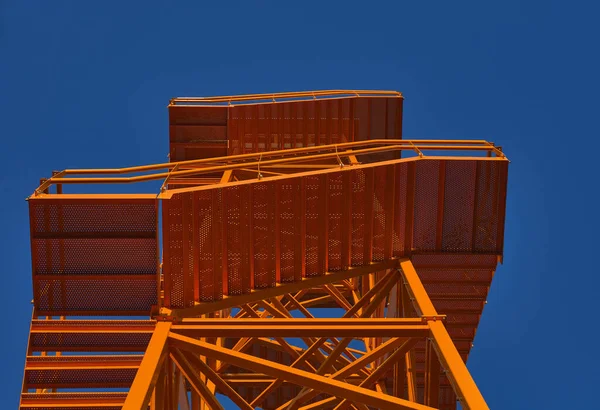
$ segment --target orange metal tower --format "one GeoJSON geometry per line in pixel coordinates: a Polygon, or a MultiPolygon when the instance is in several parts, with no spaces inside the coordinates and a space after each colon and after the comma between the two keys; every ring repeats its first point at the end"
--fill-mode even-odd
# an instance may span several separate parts
{"type": "Polygon", "coordinates": [[[318,92],[175,99],[170,102],[170,163],[128,168],[64,170],[43,181],[29,199],[34,303],[20,406],[20,410],[99,409],[219,409],[221,394],[243,409],[455,409],[458,399],[466,410],[488,408],[467,369],[466,363],[496,266],[502,256],[508,161],[498,146],[483,140],[402,140],[402,94],[383,91],[322,91],[318,92]],[[163,185],[151,194],[62,193],[67,183],[74,193],[89,185],[132,183],[161,180],[163,185]]]}

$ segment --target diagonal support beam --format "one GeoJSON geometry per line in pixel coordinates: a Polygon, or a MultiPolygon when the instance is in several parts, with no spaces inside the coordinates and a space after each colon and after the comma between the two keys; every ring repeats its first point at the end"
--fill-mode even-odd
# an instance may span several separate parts
{"type": "Polygon", "coordinates": [[[281,378],[290,382],[351,400],[384,410],[398,410],[402,409],[423,410],[432,410],[431,407],[409,402],[405,400],[386,395],[382,395],[370,390],[297,369],[292,368],[252,356],[209,344],[181,335],[171,333],[169,337],[172,346],[198,354],[214,357],[219,360],[228,361],[237,366],[260,373],[265,373],[277,378],[281,378]]]}
{"type": "MultiPolygon", "coordinates": [[[[249,337],[244,337],[239,340],[233,348],[233,350],[238,351],[243,351],[251,345],[255,340],[255,338],[249,337]]],[[[240,317],[242,313],[249,317],[256,317],[257,314],[252,307],[247,304],[243,304],[239,313],[240,317]]],[[[227,363],[220,362],[217,366],[217,372],[221,372],[228,367],[227,363]]],[[[264,311],[258,316],[262,318],[268,316],[268,312],[264,311]]]]}
{"type": "Polygon", "coordinates": [[[334,286],[330,284],[326,285],[325,284],[325,288],[330,295],[336,302],[339,306],[347,311],[351,309],[352,307],[348,302],[342,293],[334,286]]]}
{"type": "MultiPolygon", "coordinates": [[[[271,301],[274,307],[280,311],[282,311],[287,318],[294,318],[290,312],[287,307],[282,304],[277,298],[272,298],[271,301]]],[[[308,345],[312,344],[317,340],[312,338],[302,340],[308,345]]],[[[345,354],[355,360],[355,357],[347,348],[343,350],[345,354]]],[[[332,342],[338,345],[339,341],[336,339],[332,337],[332,342]]],[[[321,356],[325,360],[327,360],[319,350],[317,354],[321,356]]],[[[341,356],[343,361],[349,361],[346,357],[341,356]]],[[[314,319],[310,312],[308,318],[314,319]]],[[[323,346],[326,351],[329,347],[323,346]]],[[[289,304],[291,305],[293,302],[290,300],[289,304]]],[[[316,373],[317,369],[312,368],[316,373]]]]}
{"type": "Polygon", "coordinates": [[[212,409],[224,410],[224,409],[215,396],[201,379],[198,374],[179,350],[173,349],[171,350],[170,357],[184,376],[190,383],[192,387],[202,398],[209,406],[212,409]]]}
{"type": "Polygon", "coordinates": [[[196,373],[203,373],[208,379],[212,381],[219,390],[221,392],[231,399],[240,409],[253,410],[254,408],[247,403],[240,395],[211,368],[205,363],[189,353],[180,352],[185,357],[196,373]]]}
{"type": "Polygon", "coordinates": [[[236,296],[224,296],[222,300],[213,302],[201,303],[193,307],[178,309],[161,308],[161,314],[180,318],[185,317],[193,317],[212,312],[242,305],[248,303],[255,303],[261,300],[284,295],[288,293],[292,293],[322,285],[333,283],[378,271],[385,270],[397,267],[398,263],[398,259],[391,259],[381,262],[372,263],[358,267],[351,267],[347,269],[333,272],[328,272],[322,276],[308,278],[304,278],[300,281],[292,283],[279,284],[272,288],[253,290],[249,293],[236,296]]]}
{"type": "MultiPolygon", "coordinates": [[[[360,383],[359,388],[369,388],[379,380],[391,366],[392,366],[416,344],[419,341],[415,339],[411,339],[406,341],[383,362],[382,365],[375,369],[364,381],[360,383]]],[[[341,410],[347,408],[350,404],[346,397],[334,410],[341,410]]]]}
{"type": "MultiPolygon", "coordinates": [[[[285,317],[291,316],[285,306],[276,298],[272,298],[272,303],[276,306],[271,306],[269,303],[260,301],[259,305],[264,307],[266,312],[269,312],[276,317],[282,316],[285,317]],[[274,310],[268,309],[270,308],[274,310]]],[[[284,338],[280,337],[275,337],[275,339],[284,349],[292,358],[297,359],[300,355],[284,338]]],[[[303,363],[309,370],[316,371],[316,369],[308,362],[303,363]]],[[[252,317],[257,318],[258,316],[257,312],[251,311],[254,313],[249,313],[249,316],[252,317]]]]}
{"type": "MultiPolygon", "coordinates": [[[[376,310],[395,284],[399,274],[397,270],[393,270],[383,277],[377,284],[372,286],[371,290],[378,289],[371,295],[375,295],[372,300],[361,298],[360,303],[369,304],[363,308],[359,307],[357,308],[358,304],[344,314],[343,317],[348,317],[354,314],[351,310],[355,309],[361,309],[361,318],[369,318],[376,310]]],[[[336,347],[332,353],[328,357],[326,361],[319,367],[318,372],[319,375],[325,374],[329,370],[333,364],[335,359],[341,355],[341,354],[351,341],[351,338],[344,338],[336,347]]],[[[292,410],[296,409],[302,404],[316,395],[311,389],[304,388],[294,399],[276,409],[281,410],[285,408],[292,410]]],[[[370,291],[365,295],[369,295],[370,291]]],[[[344,319],[349,321],[350,319],[344,319]]]]}
{"type": "Polygon", "coordinates": [[[330,376],[334,379],[342,379],[350,375],[381,357],[391,352],[397,347],[406,343],[406,339],[399,338],[395,338],[387,341],[379,346],[375,349],[357,359],[347,366],[330,376]]]}
{"type": "MultiPolygon", "coordinates": [[[[307,362],[308,359],[315,353],[316,353],[323,343],[324,343],[325,339],[320,339],[315,342],[306,350],[292,363],[290,367],[297,368],[307,362]]],[[[252,401],[251,406],[255,407],[260,405],[268,395],[281,385],[285,381],[282,379],[276,379],[266,388],[252,401]]]]}
{"type": "Polygon", "coordinates": [[[346,312],[343,317],[362,316],[362,311],[365,306],[369,304],[372,298],[376,295],[388,284],[390,280],[397,278],[397,272],[394,270],[390,270],[385,276],[365,293],[354,305],[351,309],[346,312]]]}
{"type": "MultiPolygon", "coordinates": [[[[405,339],[396,338],[390,340],[379,346],[374,350],[364,355],[344,368],[330,376],[331,379],[340,380],[345,378],[352,374],[356,371],[375,361],[382,356],[389,353],[399,346],[404,346],[410,343],[405,339]]],[[[305,396],[304,400],[308,400],[318,395],[312,391],[307,399],[305,396]]],[[[318,402],[324,405],[333,402],[329,399],[318,402]]],[[[308,408],[312,408],[309,405],[308,408]]]]}
{"type": "Polygon", "coordinates": [[[171,327],[171,322],[158,322],[156,326],[132,385],[130,389],[122,409],[125,410],[146,410],[158,379],[162,364],[166,356],[167,340],[171,327]]]}
{"type": "MultiPolygon", "coordinates": [[[[369,361],[373,361],[384,354],[389,353],[393,348],[398,347],[392,354],[365,379],[359,384],[359,387],[369,388],[374,384],[404,355],[418,342],[418,339],[392,339],[366,355],[369,361]]],[[[342,378],[348,374],[345,368],[331,376],[332,378],[337,379],[342,378]]],[[[348,400],[344,399],[336,408],[337,409],[347,408],[350,404],[348,400]]],[[[306,396],[300,398],[304,401],[311,399],[317,395],[313,392],[309,392],[306,396]]]]}

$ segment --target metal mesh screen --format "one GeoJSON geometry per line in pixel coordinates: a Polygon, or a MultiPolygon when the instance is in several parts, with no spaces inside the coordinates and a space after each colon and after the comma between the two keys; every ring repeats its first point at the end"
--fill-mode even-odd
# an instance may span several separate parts
{"type": "Polygon", "coordinates": [[[319,207],[322,200],[320,197],[320,181],[318,176],[309,176],[305,177],[306,203],[306,212],[305,216],[306,224],[306,234],[305,238],[306,246],[306,277],[314,276],[318,274],[322,263],[319,256],[320,248],[320,237],[323,233],[321,231],[325,223],[320,218],[319,211],[319,207]]]}
{"type": "MultiPolygon", "coordinates": [[[[417,269],[438,268],[462,268],[484,271],[485,279],[469,279],[468,275],[444,278],[446,271],[437,279],[442,281],[461,280],[466,286],[439,291],[439,295],[485,298],[487,275],[495,268],[501,233],[497,228],[502,220],[502,183],[506,169],[484,161],[462,160],[422,160],[413,162],[377,163],[358,168],[348,168],[285,178],[275,181],[264,180],[215,188],[205,187],[197,192],[175,195],[164,203],[164,264],[166,305],[173,307],[184,307],[221,298],[224,291],[231,295],[247,294],[251,289],[275,286],[276,282],[294,282],[304,275],[309,277],[344,268],[349,263],[354,266],[410,254],[417,269]],[[490,211],[479,211],[479,203],[489,207],[490,211]],[[481,179],[502,182],[486,185],[481,179]]],[[[430,272],[432,282],[436,272],[430,272]]]]}
{"type": "Polygon", "coordinates": [[[275,218],[274,214],[275,200],[275,183],[262,183],[252,185],[252,223],[251,232],[254,251],[253,259],[254,261],[254,287],[258,289],[275,286],[276,282],[275,265],[275,218]]]}
{"type": "MultiPolygon", "coordinates": [[[[227,122],[229,146],[228,155],[286,149],[338,143],[369,139],[401,138],[401,100],[394,98],[370,98],[342,99],[289,102],[274,104],[240,105],[229,107],[229,117],[227,122]]],[[[216,131],[207,129],[204,134],[214,133],[216,131]]],[[[200,111],[205,107],[197,107],[196,110],[200,111]]]]}
{"type": "Polygon", "coordinates": [[[351,260],[352,266],[358,266],[363,265],[365,244],[366,218],[367,188],[367,177],[373,176],[367,170],[361,169],[351,171],[352,177],[352,231],[351,260]]]}
{"type": "Polygon", "coordinates": [[[116,276],[97,278],[92,277],[80,278],[67,278],[62,277],[42,278],[36,278],[34,284],[38,314],[89,315],[93,314],[102,315],[117,315],[124,314],[147,315],[152,305],[157,304],[156,281],[156,276],[136,276],[120,277],[116,276]]]}
{"type": "Polygon", "coordinates": [[[476,163],[465,161],[447,161],[445,164],[445,177],[443,218],[442,245],[442,250],[452,252],[467,252],[471,250],[473,243],[475,186],[475,175],[476,163]]]}
{"type": "Polygon", "coordinates": [[[44,387],[76,388],[87,387],[129,387],[133,381],[137,372],[137,368],[124,368],[122,369],[71,369],[57,370],[51,369],[27,370],[25,374],[25,381],[29,388],[44,387]]]}
{"type": "Polygon", "coordinates": [[[277,182],[276,185],[277,193],[274,199],[278,202],[274,206],[278,220],[278,225],[275,226],[276,231],[275,235],[279,235],[280,278],[280,282],[293,282],[300,279],[296,274],[301,270],[296,266],[298,258],[296,254],[299,250],[297,245],[300,240],[299,224],[297,224],[298,218],[301,218],[297,211],[297,203],[300,199],[300,180],[296,178],[287,181],[277,182]]]}
{"type": "Polygon", "coordinates": [[[420,161],[416,163],[416,177],[414,198],[414,216],[413,247],[423,251],[435,251],[436,247],[438,211],[439,165],[439,161],[420,161]]]}
{"type": "Polygon", "coordinates": [[[107,401],[106,404],[99,407],[89,406],[84,407],[87,410],[120,410],[122,406],[116,404],[113,406],[109,405],[107,400],[113,401],[120,401],[124,402],[126,397],[127,393],[92,392],[78,393],[22,393],[22,401],[28,403],[34,403],[36,399],[42,401],[45,403],[38,406],[27,404],[27,407],[21,407],[30,410],[60,410],[65,408],[65,406],[61,404],[52,405],[52,400],[70,400],[70,399],[79,401],[86,400],[93,400],[97,403],[98,402],[107,401]]]}
{"type": "Polygon", "coordinates": [[[344,207],[349,207],[349,204],[344,203],[344,190],[343,179],[344,175],[340,173],[329,176],[328,187],[328,197],[324,198],[328,203],[327,205],[328,231],[328,271],[334,271],[342,269],[342,248],[343,234],[342,219],[344,207]]]}
{"type": "Polygon", "coordinates": [[[34,302],[39,314],[132,314],[140,312],[148,313],[152,305],[157,304],[157,227],[156,200],[127,197],[118,198],[76,199],[29,199],[30,214],[34,295],[34,302]]]}
{"type": "Polygon", "coordinates": [[[71,351],[75,352],[80,351],[105,351],[140,352],[144,351],[151,338],[151,332],[145,333],[105,333],[99,332],[97,333],[32,333],[30,336],[30,345],[33,351],[60,351],[64,352],[71,351]]]}

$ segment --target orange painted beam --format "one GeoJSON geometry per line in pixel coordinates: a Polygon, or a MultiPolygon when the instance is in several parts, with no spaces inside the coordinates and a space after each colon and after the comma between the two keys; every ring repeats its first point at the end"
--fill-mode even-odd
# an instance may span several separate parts
{"type": "Polygon", "coordinates": [[[192,338],[170,333],[170,343],[178,348],[199,354],[212,356],[219,360],[230,362],[237,366],[254,371],[272,375],[316,390],[342,397],[384,410],[410,409],[415,410],[432,410],[431,407],[409,402],[405,400],[377,393],[370,390],[345,383],[322,376],[286,366],[249,355],[233,351],[205,343],[192,338]]]}

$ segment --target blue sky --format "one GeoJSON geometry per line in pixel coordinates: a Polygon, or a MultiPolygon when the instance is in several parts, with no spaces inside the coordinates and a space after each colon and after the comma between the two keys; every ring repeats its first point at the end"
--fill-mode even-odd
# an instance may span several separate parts
{"type": "Polygon", "coordinates": [[[311,2],[178,2],[101,2],[0,0],[0,132],[2,157],[0,179],[2,231],[0,235],[6,335],[1,339],[2,408],[17,407],[31,308],[31,278],[28,218],[25,198],[52,169],[87,167],[117,167],[165,161],[168,151],[167,103],[170,97],[324,89],[394,89],[405,93],[404,137],[408,138],[486,138],[502,146],[512,162],[510,168],[504,265],[498,269],[468,365],[490,406],[497,409],[571,409],[588,407],[598,399],[594,388],[599,361],[593,350],[598,332],[595,318],[599,268],[594,256],[598,227],[597,194],[599,172],[597,166],[599,68],[597,6],[594,2],[518,1],[490,2],[311,2]]]}

